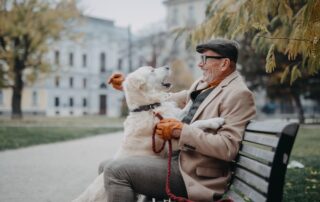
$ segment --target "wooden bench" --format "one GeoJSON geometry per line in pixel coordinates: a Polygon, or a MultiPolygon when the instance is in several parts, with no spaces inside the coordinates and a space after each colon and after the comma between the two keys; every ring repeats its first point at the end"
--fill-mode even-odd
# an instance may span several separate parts
{"type": "Polygon", "coordinates": [[[281,202],[282,200],[284,182],[289,158],[295,139],[299,127],[298,123],[283,122],[275,121],[255,121],[257,122],[252,122],[247,125],[239,153],[234,163],[233,177],[230,184],[230,188],[226,195],[234,201],[239,202],[247,201],[262,202],[281,202]]]}
{"type": "MultiPolygon", "coordinates": [[[[292,123],[283,121],[252,121],[247,125],[238,155],[234,162],[232,162],[232,178],[230,182],[229,188],[225,195],[227,197],[236,202],[243,202],[247,201],[260,202],[281,202],[282,200],[284,181],[288,162],[295,139],[299,127],[299,123],[292,123]]],[[[166,202],[170,200],[162,200],[166,202]]]]}

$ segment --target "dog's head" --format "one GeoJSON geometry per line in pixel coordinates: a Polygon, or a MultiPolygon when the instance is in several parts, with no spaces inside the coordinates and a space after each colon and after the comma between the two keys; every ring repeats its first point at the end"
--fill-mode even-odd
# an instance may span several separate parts
{"type": "Polygon", "coordinates": [[[170,84],[169,79],[171,72],[170,67],[166,66],[155,68],[148,66],[143,66],[128,75],[125,80],[123,86],[129,108],[135,108],[139,106],[144,105],[151,104],[155,102],[160,102],[165,99],[166,93],[171,87],[171,82],[170,84]]]}

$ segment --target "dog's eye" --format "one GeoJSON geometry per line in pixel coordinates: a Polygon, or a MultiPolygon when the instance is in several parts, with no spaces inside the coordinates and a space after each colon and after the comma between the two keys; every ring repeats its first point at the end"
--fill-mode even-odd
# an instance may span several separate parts
{"type": "Polygon", "coordinates": [[[152,74],[155,70],[153,69],[151,70],[152,74]]]}

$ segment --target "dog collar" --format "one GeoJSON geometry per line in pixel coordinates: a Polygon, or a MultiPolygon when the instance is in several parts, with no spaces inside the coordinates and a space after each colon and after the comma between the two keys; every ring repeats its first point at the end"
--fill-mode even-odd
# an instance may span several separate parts
{"type": "Polygon", "coordinates": [[[131,112],[135,112],[148,111],[157,107],[161,106],[161,103],[155,103],[148,105],[144,105],[140,106],[137,108],[133,110],[131,110],[131,112]]]}

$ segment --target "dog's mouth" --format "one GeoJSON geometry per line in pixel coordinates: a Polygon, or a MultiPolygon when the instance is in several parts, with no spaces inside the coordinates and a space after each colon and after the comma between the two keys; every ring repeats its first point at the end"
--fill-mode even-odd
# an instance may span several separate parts
{"type": "Polygon", "coordinates": [[[167,88],[170,88],[171,87],[171,83],[166,82],[162,82],[161,85],[167,88]]]}

